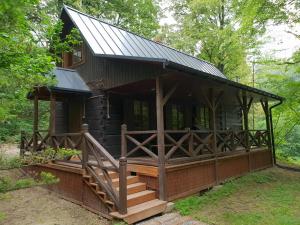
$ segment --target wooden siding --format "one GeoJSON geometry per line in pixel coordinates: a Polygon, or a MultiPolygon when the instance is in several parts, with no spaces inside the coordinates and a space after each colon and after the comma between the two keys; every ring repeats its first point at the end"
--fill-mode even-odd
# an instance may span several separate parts
{"type": "Polygon", "coordinates": [[[163,69],[162,66],[157,64],[138,61],[135,62],[123,59],[124,60],[111,59],[93,56],[93,55],[87,45],[84,49],[85,59],[85,63],[73,68],[78,71],[81,76],[88,84],[92,84],[101,81],[104,89],[115,87],[127,84],[133,82],[146,79],[154,78],[158,75],[163,73],[163,69]]]}
{"type": "Polygon", "coordinates": [[[24,167],[25,172],[29,174],[38,174],[43,171],[51,173],[59,179],[59,183],[46,186],[44,186],[48,189],[58,194],[63,198],[67,200],[71,201],[82,206],[107,218],[110,218],[109,214],[109,210],[97,197],[92,191],[83,181],[82,176],[83,170],[79,168],[75,168],[56,165],[54,164],[50,165],[46,164],[44,165],[32,166],[24,167]]]}
{"type": "MultiPolygon", "coordinates": [[[[166,170],[167,199],[170,201],[190,195],[194,194],[220,183],[224,182],[233,177],[239,177],[249,172],[266,168],[272,167],[272,155],[270,150],[266,148],[257,150],[253,150],[249,152],[242,152],[239,154],[229,156],[225,156],[217,158],[175,165],[167,165],[166,170]]],[[[138,174],[141,181],[146,183],[148,188],[158,191],[159,188],[158,183],[158,178],[152,174],[152,171],[147,173],[147,170],[139,171],[135,170],[135,166],[130,166],[129,164],[128,169],[138,174]]]]}
{"type": "Polygon", "coordinates": [[[55,119],[55,132],[58,133],[64,133],[68,132],[68,121],[67,116],[68,118],[68,113],[67,104],[64,102],[56,102],[55,119]]]}

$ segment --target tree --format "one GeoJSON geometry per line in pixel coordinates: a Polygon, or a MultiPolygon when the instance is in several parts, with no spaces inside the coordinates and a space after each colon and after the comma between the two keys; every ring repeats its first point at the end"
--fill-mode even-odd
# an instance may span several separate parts
{"type": "Polygon", "coordinates": [[[63,4],[65,4],[73,7],[88,14],[90,14],[98,18],[109,22],[110,23],[144,36],[150,38],[154,37],[159,27],[158,20],[158,6],[155,1],[151,0],[114,0],[112,1],[102,0],[50,0],[44,5],[40,5],[41,9],[45,9],[47,13],[59,17],[63,4]]]}
{"type": "Polygon", "coordinates": [[[300,62],[296,63],[298,57],[299,49],[290,60],[286,63],[278,60],[276,61],[273,60],[260,65],[258,73],[258,80],[257,80],[259,87],[268,91],[279,95],[285,98],[283,104],[273,109],[273,119],[275,138],[277,148],[280,154],[286,158],[289,157],[300,157],[300,107],[300,79],[299,75],[300,69],[300,62]]]}
{"type": "Polygon", "coordinates": [[[238,77],[243,78],[248,75],[250,71],[247,62],[247,55],[259,45],[258,36],[264,33],[267,22],[271,19],[275,21],[279,21],[286,18],[284,9],[282,8],[284,1],[256,0],[175,0],[172,5],[175,17],[179,24],[178,28],[181,35],[177,35],[171,40],[171,44],[176,47],[184,50],[203,59],[211,62],[214,64],[231,79],[238,77]]]}
{"type": "Polygon", "coordinates": [[[30,113],[30,105],[26,100],[26,95],[33,86],[48,84],[49,80],[44,75],[53,69],[52,56],[48,54],[47,50],[39,46],[36,42],[34,37],[31,32],[30,26],[30,22],[27,18],[30,13],[39,2],[36,0],[9,0],[1,2],[0,7],[0,103],[0,140],[18,133],[21,126],[23,126],[30,113]]]}

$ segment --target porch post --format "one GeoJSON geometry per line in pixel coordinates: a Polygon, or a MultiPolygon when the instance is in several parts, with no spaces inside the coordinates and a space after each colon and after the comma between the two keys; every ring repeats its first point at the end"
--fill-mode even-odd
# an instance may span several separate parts
{"type": "Polygon", "coordinates": [[[166,182],[165,161],[165,153],[164,126],[163,95],[163,86],[162,82],[161,77],[157,77],[156,80],[156,108],[157,128],[157,137],[158,157],[159,181],[159,199],[164,200],[166,200],[166,182]]]}
{"type": "Polygon", "coordinates": [[[243,104],[242,109],[243,107],[244,123],[245,136],[245,140],[246,150],[249,151],[250,151],[249,134],[249,125],[248,118],[249,112],[253,99],[254,98],[250,98],[250,100],[248,103],[247,98],[244,94],[243,99],[243,104]]]}
{"type": "Polygon", "coordinates": [[[210,89],[209,97],[211,116],[211,123],[213,134],[213,145],[215,161],[215,174],[216,184],[219,184],[219,178],[218,165],[217,148],[217,136],[216,119],[216,104],[215,100],[214,91],[213,89],[210,89]]]}
{"type": "Polygon", "coordinates": [[[54,94],[52,93],[50,93],[50,112],[49,129],[49,133],[50,135],[54,135],[55,131],[55,122],[56,106],[56,98],[54,94]]]}
{"type": "Polygon", "coordinates": [[[274,158],[272,150],[271,136],[270,121],[269,109],[268,102],[267,100],[263,101],[264,100],[260,100],[261,104],[265,114],[266,122],[266,126],[268,137],[268,147],[271,152],[272,156],[272,164],[274,167],[274,158]]]}
{"type": "Polygon", "coordinates": [[[215,98],[213,89],[210,89],[210,94],[211,112],[212,120],[211,124],[213,132],[213,145],[215,157],[217,154],[217,137],[216,120],[216,109],[215,98]]]}
{"type": "Polygon", "coordinates": [[[38,109],[39,111],[38,102],[37,88],[34,95],[34,110],[33,127],[33,151],[36,151],[37,150],[38,140],[37,131],[38,133],[38,118],[39,114],[38,109]]]}
{"type": "Polygon", "coordinates": [[[243,114],[243,119],[245,135],[245,146],[247,151],[250,151],[249,133],[249,122],[248,117],[250,108],[253,101],[253,97],[250,98],[249,103],[247,97],[248,96],[244,95],[242,97],[242,101],[238,95],[237,94],[237,99],[241,107],[243,114]]]}

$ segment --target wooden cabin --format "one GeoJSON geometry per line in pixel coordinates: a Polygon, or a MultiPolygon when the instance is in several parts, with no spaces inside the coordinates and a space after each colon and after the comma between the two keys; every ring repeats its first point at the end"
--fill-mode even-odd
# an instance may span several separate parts
{"type": "Polygon", "coordinates": [[[55,148],[66,147],[82,150],[80,156],[30,168],[39,171],[50,171],[60,178],[60,183],[49,188],[67,198],[109,218],[114,217],[123,219],[129,223],[135,222],[164,211],[166,202],[194,194],[225,181],[229,178],[240,176],[249,172],[273,166],[273,148],[271,106],[283,100],[279,96],[229,80],[212,64],[179,51],[104,22],[69,7],[65,6],[60,17],[64,23],[62,34],[63,39],[73,28],[77,28],[82,36],[82,44],[74,47],[74,51],[62,54],[62,65],[53,71],[58,82],[55,86],[36,88],[28,97],[34,101],[34,125],[32,139],[22,136],[21,150],[23,155],[28,151],[41,151],[48,146],[55,148]],[[250,130],[248,120],[249,109],[253,103],[259,103],[262,107],[266,120],[266,127],[262,130],[250,130]],[[38,101],[49,101],[51,112],[48,130],[43,134],[38,129],[38,101]]]}

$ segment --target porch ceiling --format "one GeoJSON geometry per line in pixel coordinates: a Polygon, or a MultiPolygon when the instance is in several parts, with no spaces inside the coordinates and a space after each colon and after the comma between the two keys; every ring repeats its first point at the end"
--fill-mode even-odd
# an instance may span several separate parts
{"type": "MultiPolygon", "coordinates": [[[[204,95],[208,96],[213,93],[215,95],[221,94],[222,102],[224,104],[239,104],[237,97],[245,96],[253,98],[253,102],[258,102],[262,100],[274,101],[279,99],[268,96],[254,92],[250,90],[241,89],[241,88],[225,84],[214,80],[206,79],[197,76],[197,77],[183,73],[177,72],[173,72],[162,75],[162,77],[165,93],[170,90],[175,86],[177,86],[176,90],[170,98],[174,100],[200,102],[205,103],[204,95]]],[[[112,88],[107,90],[107,91],[111,93],[115,93],[123,95],[140,96],[155,96],[155,81],[153,78],[148,80],[143,80],[112,88]]]]}

